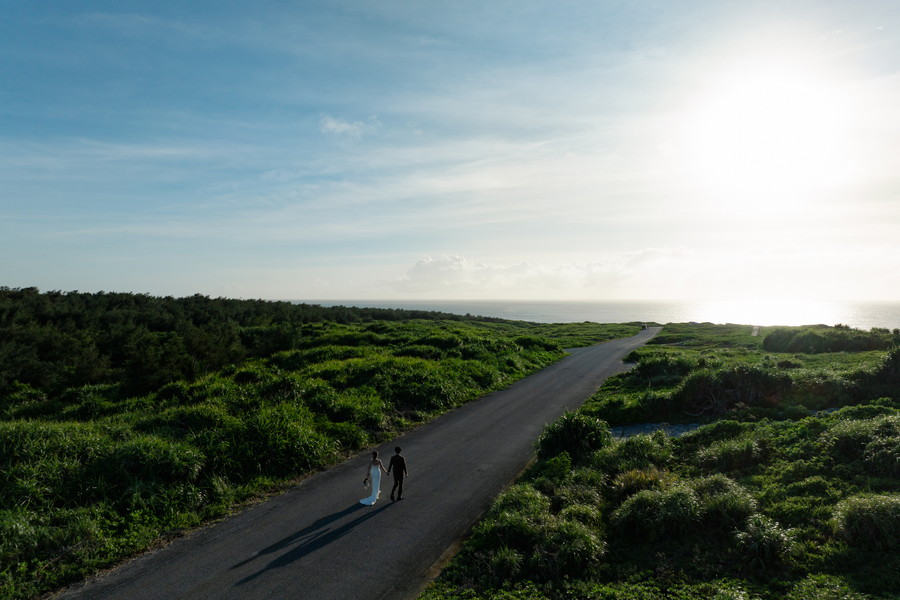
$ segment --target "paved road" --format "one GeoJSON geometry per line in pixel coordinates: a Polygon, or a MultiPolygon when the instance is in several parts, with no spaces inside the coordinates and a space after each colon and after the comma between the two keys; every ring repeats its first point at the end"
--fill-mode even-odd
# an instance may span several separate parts
{"type": "Polygon", "coordinates": [[[62,591],[56,600],[219,600],[234,599],[389,600],[415,597],[428,580],[430,572],[459,538],[475,523],[494,497],[514,479],[531,459],[533,444],[545,425],[590,397],[607,377],[626,368],[620,359],[655,335],[660,328],[651,328],[633,337],[575,350],[570,356],[500,392],[487,395],[377,449],[387,459],[395,445],[402,445],[409,467],[404,500],[392,503],[387,497],[391,478],[382,478],[383,499],[373,507],[360,506],[357,501],[368,494],[362,484],[368,460],[368,452],[311,477],[284,494],[131,561],[105,575],[62,591]]]}

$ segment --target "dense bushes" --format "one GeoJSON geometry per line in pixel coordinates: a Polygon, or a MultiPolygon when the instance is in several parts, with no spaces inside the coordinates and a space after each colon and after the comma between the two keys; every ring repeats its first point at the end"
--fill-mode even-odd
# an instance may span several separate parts
{"type": "Polygon", "coordinates": [[[474,530],[470,542],[471,550],[478,561],[484,561],[492,567],[489,572],[473,575],[487,585],[528,578],[539,581],[547,581],[562,577],[579,576],[591,571],[605,551],[605,545],[585,507],[554,513],[549,498],[529,484],[519,484],[511,488],[496,500],[487,518],[474,530]]]}
{"type": "Polygon", "coordinates": [[[683,537],[701,530],[712,533],[723,533],[742,527],[755,509],[757,503],[747,490],[722,474],[709,477],[679,481],[673,477],[655,480],[651,489],[644,489],[632,495],[626,495],[617,509],[610,514],[610,522],[619,536],[631,536],[650,541],[683,537]]]}
{"type": "MultiPolygon", "coordinates": [[[[886,351],[868,350],[825,352],[813,347],[814,353],[793,354],[786,356],[765,351],[753,345],[707,348],[699,343],[722,326],[696,326],[702,334],[695,336],[681,326],[672,329],[684,332],[668,334],[671,346],[650,345],[632,352],[628,358],[635,367],[610,379],[582,411],[613,424],[655,421],[686,421],[726,418],[801,418],[813,411],[855,404],[881,396],[893,399],[900,397],[900,346],[886,351]]],[[[817,335],[882,340],[876,347],[887,347],[895,336],[878,329],[868,333],[841,327],[812,327],[817,335]]],[[[780,328],[771,336],[794,335],[811,328],[780,328]]]]}
{"type": "Polygon", "coordinates": [[[629,497],[611,515],[611,523],[619,536],[634,536],[645,540],[654,541],[673,536],[682,536],[692,531],[700,521],[700,508],[698,500],[692,490],[684,486],[677,486],[659,490],[643,490],[629,497]]]}
{"type": "Polygon", "coordinates": [[[867,549],[882,551],[897,550],[900,546],[900,493],[876,496],[866,495],[849,497],[838,504],[834,511],[834,523],[836,533],[852,545],[867,549]]]}
{"type": "Polygon", "coordinates": [[[850,461],[850,465],[861,464],[865,471],[875,476],[894,477],[900,476],[900,415],[886,415],[875,418],[862,420],[845,420],[837,423],[822,434],[820,440],[824,448],[836,459],[850,461]]]}
{"type": "Polygon", "coordinates": [[[749,567],[764,571],[778,565],[787,559],[795,547],[792,533],[786,530],[772,519],[763,515],[755,514],[748,519],[743,529],[736,532],[735,537],[742,559],[749,567]]]}
{"type": "MultiPolygon", "coordinates": [[[[143,548],[163,532],[196,525],[273,486],[331,462],[455,406],[503,386],[563,356],[558,344],[522,333],[532,330],[529,324],[466,321],[414,320],[401,322],[377,321],[353,324],[301,323],[298,347],[285,349],[278,341],[290,328],[278,326],[270,337],[261,329],[245,330],[242,344],[253,340],[253,348],[283,348],[266,358],[248,358],[194,378],[167,382],[147,394],[125,395],[125,383],[90,384],[55,393],[20,382],[14,383],[0,405],[0,519],[4,539],[0,543],[0,598],[28,598],[143,548]]],[[[575,514],[554,526],[552,540],[570,539],[572,552],[552,556],[553,573],[572,572],[597,549],[578,527],[583,523],[575,514]]],[[[603,337],[603,326],[584,326],[584,333],[603,337]]],[[[508,553],[496,559],[515,566],[515,555],[508,553]]],[[[523,565],[531,564],[531,554],[523,555],[523,565]]]]}
{"type": "MultiPolygon", "coordinates": [[[[346,323],[397,322],[415,319],[468,322],[501,323],[501,319],[468,317],[424,311],[335,307],[254,300],[213,299],[198,295],[182,298],[160,298],[141,294],[119,293],[40,292],[34,288],[12,289],[0,286],[0,399],[11,391],[17,382],[53,396],[68,388],[97,384],[117,384],[125,396],[148,393],[167,383],[199,376],[251,358],[263,358],[282,351],[305,347],[310,338],[317,338],[319,322],[346,323]]],[[[547,344],[522,337],[523,344],[547,344]]],[[[358,334],[350,334],[347,338],[359,342],[358,334]]]]}
{"type": "Polygon", "coordinates": [[[893,471],[899,413],[894,401],[879,398],[869,403],[794,421],[720,421],[673,439],[660,432],[604,442],[591,452],[565,439],[583,429],[592,433],[598,422],[572,413],[548,427],[538,446],[540,460],[494,504],[463,550],[422,598],[428,600],[516,598],[559,600],[570,598],[705,600],[711,598],[768,600],[799,599],[888,600],[900,586],[900,491],[893,471]],[[577,523],[577,538],[559,537],[560,523],[577,523]],[[557,561],[570,550],[592,559],[557,561]],[[570,459],[568,451],[582,452],[581,460],[570,459]]]}
{"type": "Polygon", "coordinates": [[[758,503],[748,490],[731,479],[721,474],[715,474],[692,482],[692,488],[697,497],[701,507],[701,518],[706,528],[719,531],[727,531],[740,528],[751,514],[756,510],[758,503]]]}
{"type": "Polygon", "coordinates": [[[812,354],[847,351],[852,352],[871,350],[886,350],[893,344],[900,342],[900,333],[895,329],[893,333],[886,329],[873,329],[868,332],[840,325],[833,327],[821,326],[777,328],[766,334],[763,343],[763,348],[770,352],[811,353],[812,354]]]}
{"type": "Polygon", "coordinates": [[[594,451],[602,448],[610,443],[611,437],[607,424],[603,422],[576,412],[567,412],[564,416],[546,428],[537,442],[537,453],[540,458],[550,458],[565,452],[575,460],[580,460],[594,451]]]}
{"type": "Polygon", "coordinates": [[[790,378],[786,375],[766,368],[743,365],[737,365],[730,368],[714,369],[703,369],[692,372],[682,381],[678,389],[674,392],[673,397],[682,410],[690,416],[713,415],[719,416],[738,406],[747,406],[774,405],[778,403],[782,394],[787,390],[790,384],[790,378]]]}

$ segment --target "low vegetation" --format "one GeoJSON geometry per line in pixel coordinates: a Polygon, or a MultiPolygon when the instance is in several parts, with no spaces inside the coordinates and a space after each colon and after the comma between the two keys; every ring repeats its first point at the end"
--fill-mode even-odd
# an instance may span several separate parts
{"type": "Polygon", "coordinates": [[[895,345],[898,332],[860,332],[818,327],[781,329],[754,337],[750,327],[684,324],[666,326],[664,335],[632,356],[635,368],[612,379],[579,410],[548,426],[536,446],[537,461],[495,504],[439,578],[423,593],[421,600],[549,600],[564,599],[643,600],[895,600],[900,581],[900,350],[895,345]],[[616,440],[607,423],[677,421],[708,423],[679,438],[661,432],[616,440]],[[829,352],[807,346],[807,352],[783,351],[782,340],[803,338],[809,330],[828,339],[847,339],[852,347],[829,352]]]}
{"type": "Polygon", "coordinates": [[[35,290],[0,289],[0,506],[0,599],[30,599],[138,552],[166,537],[228,513],[239,505],[287,486],[294,480],[460,404],[502,387],[564,356],[563,348],[636,333],[639,326],[589,324],[553,326],[431,313],[322,307],[257,301],[214,300],[199,296],[177,299],[124,294],[39,293],[35,290]]]}
{"type": "MultiPolygon", "coordinates": [[[[564,350],[635,333],[638,325],[548,325],[442,314],[190,297],[178,299],[126,294],[46,293],[0,287],[0,599],[31,599],[284,487],[307,474],[562,358],[564,350]]],[[[888,600],[900,589],[900,332],[822,327],[753,329],[737,325],[671,324],[650,344],[629,357],[635,368],[612,378],[579,410],[550,425],[536,444],[537,461],[495,504],[423,600],[597,599],[612,600],[888,600]],[[677,439],[663,432],[616,440],[608,425],[663,421],[706,424],[677,439]]]]}
{"type": "Polygon", "coordinates": [[[662,334],[628,357],[636,368],[611,378],[586,407],[587,413],[614,425],[645,422],[701,422],[725,418],[745,420],[796,418],[818,410],[855,404],[873,398],[897,395],[898,359],[896,353],[887,353],[887,349],[900,342],[900,331],[874,330],[865,332],[843,328],[806,327],[765,329],[755,337],[750,327],[734,325],[675,324],[667,326],[662,334]],[[767,350],[773,346],[781,349],[783,339],[805,339],[809,336],[830,340],[835,351],[806,353],[767,350]],[[835,340],[849,340],[846,349],[835,340]]]}

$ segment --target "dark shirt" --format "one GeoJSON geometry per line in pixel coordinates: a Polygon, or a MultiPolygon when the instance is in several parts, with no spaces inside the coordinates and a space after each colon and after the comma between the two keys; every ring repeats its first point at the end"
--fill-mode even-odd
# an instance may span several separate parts
{"type": "Polygon", "coordinates": [[[395,455],[391,457],[388,468],[388,471],[393,473],[394,477],[402,479],[407,474],[405,458],[400,455],[395,455]]]}

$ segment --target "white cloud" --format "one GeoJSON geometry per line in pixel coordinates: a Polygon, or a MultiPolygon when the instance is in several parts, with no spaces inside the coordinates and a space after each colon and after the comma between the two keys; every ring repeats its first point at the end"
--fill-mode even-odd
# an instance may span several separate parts
{"type": "Polygon", "coordinates": [[[636,253],[612,254],[593,261],[579,263],[545,264],[527,261],[508,263],[490,263],[474,261],[458,255],[420,258],[403,277],[387,284],[400,293],[416,296],[451,299],[528,297],[533,298],[586,298],[608,296],[645,264],[651,264],[679,251],[669,249],[649,249],[636,253]]]}
{"type": "Polygon", "coordinates": [[[426,256],[421,258],[400,278],[382,283],[381,292],[385,298],[478,299],[639,299],[660,298],[694,300],[719,299],[752,301],[777,299],[810,300],[826,298],[833,300],[890,299],[900,280],[891,269],[899,248],[874,246],[867,248],[836,248],[830,253],[802,248],[738,249],[714,252],[682,247],[646,248],[632,252],[607,253],[593,259],[552,264],[526,261],[510,262],[473,260],[460,255],[426,256]],[[855,269],[860,276],[851,276],[855,269]]]}
{"type": "Polygon", "coordinates": [[[365,134],[375,130],[380,125],[376,117],[370,117],[369,122],[355,121],[350,121],[334,117],[327,115],[323,115],[318,122],[321,133],[353,139],[359,139],[365,134]]]}

